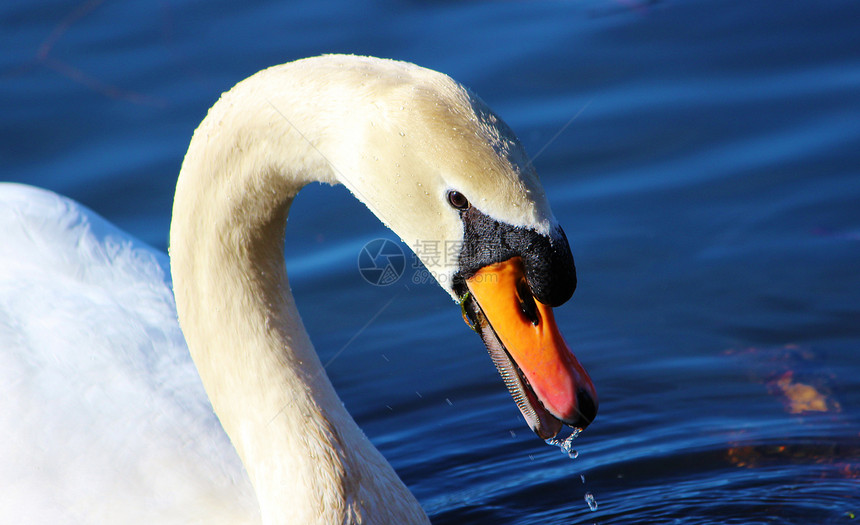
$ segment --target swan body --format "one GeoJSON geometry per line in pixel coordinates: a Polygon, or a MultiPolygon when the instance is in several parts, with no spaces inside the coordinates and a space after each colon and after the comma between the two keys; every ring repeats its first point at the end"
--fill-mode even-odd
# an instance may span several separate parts
{"type": "MultiPolygon", "coordinates": [[[[468,310],[527,420],[541,437],[555,435],[562,422],[583,427],[593,418],[596,403],[590,381],[556,334],[548,305],[565,301],[575,284],[569,250],[530,162],[512,132],[480,100],[448,77],[404,62],[334,55],[302,60],[264,70],[225,93],[195,131],[178,178],[170,236],[170,265],[175,295],[171,295],[162,259],[62,198],[24,187],[4,187],[5,200],[39,202],[12,241],[32,245],[28,265],[39,260],[49,271],[33,270],[33,282],[4,283],[1,296],[6,310],[26,312],[0,326],[13,347],[11,363],[3,363],[4,385],[14,385],[9,425],[23,419],[25,428],[0,466],[11,464],[24,483],[17,495],[26,503],[53,502],[59,516],[75,516],[80,523],[219,523],[429,523],[421,507],[345,409],[332,386],[307,335],[290,291],[283,255],[284,230],[291,201],[307,182],[342,183],[410,246],[425,241],[460,242],[477,249],[462,252],[459,267],[429,257],[422,260],[443,287],[468,310]],[[508,259],[515,261],[512,288],[525,281],[534,293],[508,295],[538,308],[489,309],[498,287],[479,287],[479,278],[508,259]],[[526,382],[505,355],[514,355],[522,331],[505,331],[519,320],[528,311],[542,352],[525,367],[526,382]],[[49,449],[32,436],[71,435],[66,447],[86,453],[80,463],[69,462],[67,448],[49,449]],[[58,468],[72,488],[39,486],[58,468]],[[41,424],[45,416],[28,414],[58,400],[58,406],[46,410],[60,422],[41,424]],[[39,321],[35,311],[54,304],[57,320],[39,321]],[[108,447],[116,447],[99,466],[88,463],[108,447]],[[173,298],[193,368],[174,318],[173,298]],[[51,287],[45,298],[27,291],[51,287]]],[[[34,514],[30,522],[45,522],[54,517],[34,514]]],[[[14,511],[18,503],[4,503],[0,512],[14,511]]],[[[3,263],[16,266],[12,252],[3,263]]],[[[27,213],[11,210],[12,220],[27,213]]]]}

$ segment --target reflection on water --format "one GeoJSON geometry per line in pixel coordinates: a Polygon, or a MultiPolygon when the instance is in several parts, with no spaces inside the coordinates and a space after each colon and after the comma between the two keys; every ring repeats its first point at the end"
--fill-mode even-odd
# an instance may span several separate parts
{"type": "Polygon", "coordinates": [[[0,64],[0,145],[5,179],[35,184],[73,197],[135,235],[164,250],[175,177],[191,132],[221,91],[262,67],[322,52],[353,52],[407,59],[447,72],[476,91],[509,122],[532,153],[556,215],[572,242],[581,284],[572,301],[556,313],[560,328],[596,383],[601,413],[565,457],[530,434],[476,336],[461,323],[459,309],[433,285],[400,280],[389,286],[369,286],[356,269],[357,252],[369,241],[391,235],[343,189],[309,186],[292,207],[287,243],[295,294],[316,346],[348,408],[418,497],[436,523],[850,523],[860,512],[860,420],[860,351],[860,207],[860,62],[856,32],[860,4],[845,2],[758,4],[594,1],[566,4],[354,3],[337,0],[307,6],[262,2],[222,5],[171,0],[155,9],[147,2],[7,2],[0,10],[7,29],[0,64]]]}

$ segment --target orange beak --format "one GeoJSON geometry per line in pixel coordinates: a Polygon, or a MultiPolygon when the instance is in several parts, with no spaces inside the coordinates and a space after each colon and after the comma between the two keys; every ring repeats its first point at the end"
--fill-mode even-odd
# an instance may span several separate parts
{"type": "Polygon", "coordinates": [[[594,419],[597,409],[597,396],[591,379],[565,342],[559,331],[554,318],[552,308],[534,299],[525,278],[522,261],[518,256],[503,262],[489,265],[481,269],[465,282],[477,305],[476,314],[478,328],[498,369],[522,413],[534,431],[544,439],[552,438],[560,431],[562,423],[583,429],[594,419]]]}

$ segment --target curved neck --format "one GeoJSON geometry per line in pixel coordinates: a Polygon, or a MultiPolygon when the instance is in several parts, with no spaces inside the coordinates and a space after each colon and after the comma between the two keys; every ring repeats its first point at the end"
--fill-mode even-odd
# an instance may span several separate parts
{"type": "Polygon", "coordinates": [[[320,87],[304,83],[285,90],[277,70],[267,70],[239,84],[217,103],[194,134],[177,185],[170,239],[171,264],[178,313],[192,356],[217,415],[236,448],[256,490],[265,523],[426,523],[423,511],[383,457],[366,438],[338,398],[310,342],[291,295],[283,257],[284,230],[291,201],[302,186],[311,181],[335,182],[331,164],[319,151],[326,144],[344,138],[331,135],[343,126],[329,126],[317,116],[331,113],[345,118],[349,108],[320,108],[320,87]],[[289,121],[279,108],[289,108],[289,121]]]}

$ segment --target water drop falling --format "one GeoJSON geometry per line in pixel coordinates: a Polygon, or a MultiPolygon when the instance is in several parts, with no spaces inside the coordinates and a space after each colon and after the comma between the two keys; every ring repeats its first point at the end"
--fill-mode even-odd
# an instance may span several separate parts
{"type": "Polygon", "coordinates": [[[584,498],[588,506],[591,511],[596,511],[598,507],[598,504],[595,499],[592,493],[591,492],[587,492],[584,498]]]}

